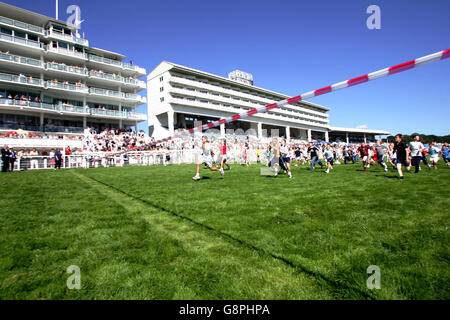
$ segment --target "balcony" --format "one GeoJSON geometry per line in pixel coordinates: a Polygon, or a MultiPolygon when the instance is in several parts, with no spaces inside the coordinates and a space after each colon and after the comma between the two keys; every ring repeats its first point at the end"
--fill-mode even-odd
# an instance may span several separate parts
{"type": "Polygon", "coordinates": [[[85,93],[85,94],[89,93],[89,90],[87,86],[81,84],[77,85],[68,83],[63,83],[55,81],[46,81],[46,88],[49,89],[56,89],[68,91],[73,92],[85,93]]]}
{"type": "Polygon", "coordinates": [[[136,94],[129,93],[125,93],[125,99],[132,100],[136,102],[138,102],[142,104],[146,103],[147,101],[146,97],[136,94]]]}
{"type": "Polygon", "coordinates": [[[85,77],[89,74],[88,70],[85,68],[81,68],[73,66],[69,66],[65,64],[49,62],[45,64],[47,70],[52,70],[56,71],[65,72],[78,75],[85,77]]]}
{"type": "Polygon", "coordinates": [[[11,26],[22,29],[22,30],[29,31],[40,34],[40,35],[44,35],[44,29],[40,27],[28,24],[15,20],[0,16],[0,24],[11,26]]]}
{"type": "MultiPolygon", "coordinates": [[[[231,104],[223,105],[217,105],[199,100],[194,98],[182,98],[175,96],[168,99],[168,103],[183,106],[192,107],[196,109],[200,108],[211,114],[219,112],[225,112],[231,114],[237,114],[245,112],[243,109],[231,104]]],[[[318,127],[329,127],[328,123],[319,123],[305,119],[301,119],[293,118],[283,114],[278,113],[274,113],[272,111],[268,113],[259,113],[253,117],[265,119],[270,123],[270,121],[283,121],[278,123],[283,126],[283,123],[288,122],[299,125],[304,125],[318,127]]]]}
{"type": "MultiPolygon", "coordinates": [[[[263,103],[265,105],[270,104],[276,101],[263,97],[257,96],[247,93],[241,92],[237,92],[231,89],[228,89],[220,86],[216,86],[211,84],[207,84],[197,81],[174,75],[171,75],[167,80],[172,84],[176,84],[196,88],[196,90],[205,90],[209,92],[215,92],[224,95],[230,96],[230,100],[233,97],[239,97],[240,99],[239,104],[244,99],[249,100],[252,106],[255,107],[263,106],[251,102],[251,101],[255,101],[259,103],[263,103]]],[[[328,113],[315,111],[302,106],[296,105],[287,105],[282,108],[308,113],[312,116],[322,116],[327,118],[329,117],[328,113]]],[[[215,99],[218,97],[211,94],[211,99],[215,99]]],[[[236,101],[232,102],[236,104],[236,101]]]]}
{"type": "Polygon", "coordinates": [[[71,57],[77,58],[79,59],[86,60],[88,59],[88,55],[82,52],[74,51],[76,50],[71,50],[63,48],[54,48],[50,46],[46,46],[46,52],[49,53],[55,53],[65,55],[71,57]]]}
{"type": "Polygon", "coordinates": [[[82,38],[78,38],[75,36],[71,34],[66,34],[56,30],[52,29],[51,29],[46,32],[46,37],[54,38],[66,41],[88,47],[89,43],[88,40],[82,38]]]}
{"type": "Polygon", "coordinates": [[[110,90],[92,87],[90,87],[89,90],[89,94],[102,96],[120,99],[123,99],[125,96],[125,94],[121,92],[117,91],[110,90]]]}
{"type": "Polygon", "coordinates": [[[16,75],[0,73],[0,82],[7,82],[26,85],[34,86],[43,87],[44,83],[41,79],[34,78],[30,76],[31,77],[27,77],[23,75],[16,75]]]}
{"type": "Polygon", "coordinates": [[[142,89],[146,89],[146,85],[145,81],[139,80],[138,79],[124,78],[124,81],[125,85],[129,85],[136,86],[142,89]]]}
{"type": "Polygon", "coordinates": [[[89,77],[94,78],[100,79],[108,81],[112,81],[117,82],[124,83],[125,80],[126,79],[118,75],[112,74],[96,71],[89,71],[89,77]]]}
{"type": "Polygon", "coordinates": [[[4,61],[13,63],[18,64],[35,67],[42,68],[44,67],[43,63],[39,60],[23,57],[4,53],[0,53],[0,61],[4,61]]]}
{"type": "Polygon", "coordinates": [[[146,88],[146,83],[143,81],[132,78],[127,78],[114,74],[96,71],[89,71],[89,77],[93,79],[97,79],[101,80],[110,81],[122,84],[127,86],[138,87],[144,89],[146,88]]]}
{"type": "Polygon", "coordinates": [[[65,113],[70,113],[77,114],[81,116],[91,116],[95,117],[97,116],[107,118],[121,118],[131,120],[145,121],[148,117],[144,114],[134,112],[113,110],[107,110],[76,106],[65,104],[59,104],[57,105],[45,103],[32,102],[24,100],[20,100],[8,99],[0,98],[0,105],[2,106],[40,111],[55,112],[62,114],[65,113]]]}
{"type": "Polygon", "coordinates": [[[11,42],[39,50],[44,50],[44,46],[42,43],[35,41],[26,39],[19,37],[12,36],[8,34],[4,33],[0,33],[0,40],[11,42]]]}
{"type": "Polygon", "coordinates": [[[89,55],[89,61],[90,61],[103,64],[110,66],[115,67],[118,69],[134,71],[139,74],[144,75],[146,74],[146,70],[133,64],[128,63],[124,63],[120,61],[110,59],[90,54],[89,55]]]}
{"type": "Polygon", "coordinates": [[[125,100],[127,100],[140,103],[141,104],[146,103],[146,97],[141,96],[137,94],[129,93],[125,93],[117,91],[110,90],[92,87],[89,88],[89,93],[92,95],[114,98],[125,100]]]}

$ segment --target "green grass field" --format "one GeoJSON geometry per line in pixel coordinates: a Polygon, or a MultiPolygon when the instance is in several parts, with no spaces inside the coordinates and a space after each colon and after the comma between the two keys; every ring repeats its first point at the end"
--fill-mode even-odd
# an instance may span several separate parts
{"type": "Polygon", "coordinates": [[[201,169],[202,180],[193,182],[194,165],[86,169],[22,172],[0,175],[1,192],[0,257],[0,299],[449,299],[449,213],[450,169],[441,163],[439,170],[424,169],[419,174],[407,173],[401,182],[392,170],[387,174],[377,165],[364,174],[361,165],[337,165],[328,176],[319,168],[310,172],[304,167],[293,168],[294,179],[289,180],[287,176],[269,177],[259,175],[260,165],[245,167],[236,165],[222,177],[216,172],[201,169]],[[69,275],[65,271],[72,264],[81,268],[81,290],[69,290],[65,284],[69,275]],[[377,265],[381,271],[381,289],[369,290],[366,284],[369,265],[377,265]]]}

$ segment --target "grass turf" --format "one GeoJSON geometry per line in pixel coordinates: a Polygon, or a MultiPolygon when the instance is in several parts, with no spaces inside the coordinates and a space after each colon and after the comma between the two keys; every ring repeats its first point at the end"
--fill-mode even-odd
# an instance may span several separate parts
{"type": "Polygon", "coordinates": [[[420,174],[407,173],[401,182],[392,170],[387,174],[379,167],[372,167],[364,174],[361,164],[353,165],[339,165],[328,175],[318,169],[310,173],[305,167],[293,167],[294,178],[260,176],[260,165],[245,167],[236,165],[222,177],[218,173],[201,169],[201,181],[192,181],[193,165],[86,169],[22,172],[1,175],[0,299],[449,299],[449,206],[450,168],[442,166],[437,170],[424,169],[420,174]],[[366,285],[367,267],[375,264],[381,269],[381,290],[369,290],[366,285]],[[81,290],[68,290],[66,267],[77,264],[81,270],[81,290]]]}

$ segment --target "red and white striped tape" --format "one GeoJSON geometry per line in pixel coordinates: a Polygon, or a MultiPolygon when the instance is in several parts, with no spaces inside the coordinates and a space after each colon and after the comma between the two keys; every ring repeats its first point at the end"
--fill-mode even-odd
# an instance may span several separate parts
{"type": "Polygon", "coordinates": [[[450,49],[446,49],[423,57],[406,62],[351,79],[330,85],[326,87],[312,91],[271,104],[239,114],[236,114],[230,117],[222,119],[200,126],[182,132],[173,136],[160,140],[156,141],[157,144],[192,134],[196,132],[201,132],[218,126],[227,123],[252,116],[259,113],[263,113],[280,107],[287,104],[291,104],[303,100],[356,85],[380,78],[418,67],[429,63],[445,59],[450,57],[450,49]]]}

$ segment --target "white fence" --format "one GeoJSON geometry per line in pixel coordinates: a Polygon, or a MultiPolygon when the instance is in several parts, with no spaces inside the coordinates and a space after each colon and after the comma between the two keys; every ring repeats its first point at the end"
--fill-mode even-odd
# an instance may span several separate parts
{"type": "MultiPolygon", "coordinates": [[[[136,166],[167,165],[194,164],[200,159],[201,150],[195,149],[187,150],[171,150],[131,152],[121,154],[101,153],[93,153],[78,155],[63,156],[63,160],[61,164],[61,168],[69,169],[70,168],[88,168],[111,167],[136,166]]],[[[47,156],[40,156],[32,157],[25,157],[17,158],[14,164],[14,171],[47,169],[54,169],[56,166],[56,162],[53,157],[47,156]]],[[[243,164],[244,160],[242,153],[232,150],[228,152],[228,162],[243,164]]],[[[249,162],[257,162],[256,150],[248,150],[247,156],[249,162]]],[[[262,162],[266,161],[265,153],[262,150],[260,157],[262,162]]],[[[218,154],[214,158],[218,164],[220,160],[218,154]]]]}

